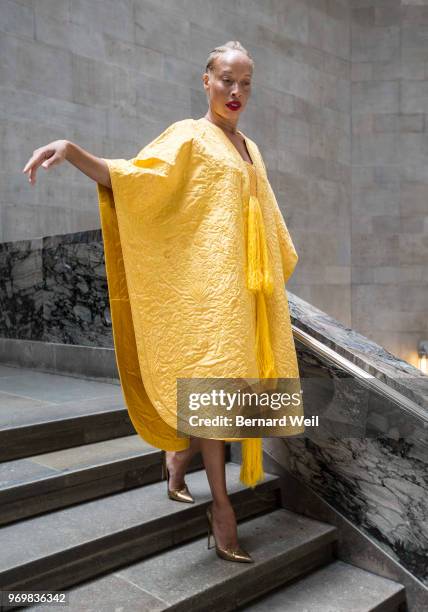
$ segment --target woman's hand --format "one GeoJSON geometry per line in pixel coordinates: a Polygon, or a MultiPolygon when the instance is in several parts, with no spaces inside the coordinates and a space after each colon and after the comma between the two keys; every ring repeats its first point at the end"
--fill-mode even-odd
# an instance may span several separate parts
{"type": "Polygon", "coordinates": [[[79,146],[67,140],[57,140],[35,150],[32,156],[22,170],[23,173],[29,173],[29,182],[34,185],[37,168],[41,165],[45,169],[61,163],[66,160],[76,167],[94,181],[111,189],[111,182],[109,168],[106,161],[102,158],[98,158],[79,146]]]}
{"type": "Polygon", "coordinates": [[[40,165],[46,169],[54,165],[57,165],[66,160],[66,153],[68,144],[69,144],[67,140],[57,140],[48,144],[33,151],[33,154],[21,172],[28,173],[29,182],[33,185],[35,184],[36,172],[40,165]]]}

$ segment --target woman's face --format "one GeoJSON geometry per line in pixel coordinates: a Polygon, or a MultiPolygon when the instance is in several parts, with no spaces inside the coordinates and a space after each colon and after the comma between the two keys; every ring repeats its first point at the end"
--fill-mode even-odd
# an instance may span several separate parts
{"type": "Polygon", "coordinates": [[[251,93],[252,67],[250,60],[247,55],[238,50],[231,49],[222,54],[217,57],[214,63],[214,70],[203,74],[204,87],[209,97],[209,105],[213,114],[233,123],[235,123],[245,108],[251,93]]]}

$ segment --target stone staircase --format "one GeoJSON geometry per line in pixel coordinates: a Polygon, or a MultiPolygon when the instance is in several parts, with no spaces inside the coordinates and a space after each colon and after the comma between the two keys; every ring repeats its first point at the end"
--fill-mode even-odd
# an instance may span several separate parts
{"type": "MultiPolygon", "coordinates": [[[[238,534],[241,544],[256,559],[254,564],[231,563],[218,558],[213,549],[207,550],[205,509],[212,499],[200,456],[195,457],[185,478],[197,503],[183,504],[167,499],[165,481],[161,481],[161,453],[138,437],[130,424],[119,386],[0,365],[1,382],[0,395],[0,591],[48,590],[67,591],[70,612],[190,610],[236,610],[302,612],[331,612],[406,611],[404,586],[341,561],[335,556],[339,533],[336,527],[284,509],[282,502],[280,477],[271,473],[253,492],[239,482],[239,465],[231,461],[231,447],[228,443],[226,470],[229,493],[239,522],[238,534]]],[[[52,610],[52,606],[40,604],[29,609],[52,610]]]]}

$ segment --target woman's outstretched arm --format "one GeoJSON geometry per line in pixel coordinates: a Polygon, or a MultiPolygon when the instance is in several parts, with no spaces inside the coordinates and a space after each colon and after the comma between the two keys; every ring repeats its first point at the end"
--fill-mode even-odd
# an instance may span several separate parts
{"type": "Polygon", "coordinates": [[[91,154],[76,144],[66,140],[58,140],[50,143],[33,151],[32,156],[22,170],[23,173],[28,173],[29,182],[33,185],[35,184],[36,171],[40,165],[46,169],[52,166],[57,165],[67,160],[94,181],[111,189],[111,183],[109,169],[107,163],[102,159],[91,154]]]}

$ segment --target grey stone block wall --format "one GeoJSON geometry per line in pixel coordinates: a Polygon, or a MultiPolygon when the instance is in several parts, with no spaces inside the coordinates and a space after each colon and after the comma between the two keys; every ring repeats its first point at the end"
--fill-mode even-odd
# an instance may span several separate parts
{"type": "Polygon", "coordinates": [[[69,138],[100,157],[131,157],[172,122],[187,117],[200,118],[207,110],[201,77],[207,55],[213,47],[230,39],[239,39],[255,58],[253,96],[238,126],[258,143],[266,162],[271,182],[301,258],[290,284],[292,291],[337,319],[376,340],[390,350],[415,363],[414,345],[426,326],[426,273],[421,262],[426,251],[426,178],[426,48],[426,9],[422,6],[402,6],[391,0],[287,0],[20,0],[3,0],[0,24],[0,142],[2,163],[0,170],[0,241],[11,241],[100,228],[95,184],[70,165],[39,171],[35,189],[20,172],[34,148],[58,138],[69,138]]]}
{"type": "Polygon", "coordinates": [[[9,59],[0,70],[0,97],[7,107],[2,123],[7,136],[3,146],[14,150],[3,171],[8,175],[0,191],[3,241],[98,228],[99,220],[94,185],[74,168],[62,166],[47,172],[40,170],[36,189],[31,188],[18,172],[34,148],[57,138],[69,138],[94,153],[106,157],[130,157],[171,122],[188,116],[199,117],[206,113],[206,101],[201,79],[208,51],[229,39],[239,39],[254,56],[256,67],[252,99],[239,126],[258,143],[266,160],[273,186],[301,256],[299,274],[292,282],[302,296],[350,324],[350,57],[349,8],[344,0],[326,3],[297,0],[258,1],[248,0],[217,1],[81,0],[35,0],[31,2],[6,1],[1,46],[9,59]]]}
{"type": "Polygon", "coordinates": [[[130,157],[176,119],[204,116],[207,108],[201,77],[209,50],[231,39],[239,39],[253,55],[256,65],[252,99],[238,126],[258,143],[267,163],[270,178],[300,254],[299,273],[291,282],[300,295],[350,324],[350,53],[349,8],[344,0],[325,3],[300,0],[219,0],[215,2],[192,0],[6,0],[2,5],[0,54],[7,59],[0,66],[0,89],[3,163],[0,196],[3,242],[97,228],[100,223],[94,184],[69,164],[48,170],[40,169],[35,189],[19,171],[35,148],[58,138],[69,138],[100,157],[130,157]]]}
{"type": "Polygon", "coordinates": [[[352,0],[352,274],[351,281],[352,303],[352,327],[417,366],[417,341],[428,336],[428,314],[427,309],[428,287],[428,135],[427,131],[428,97],[428,1],[374,0],[352,0]]]}

